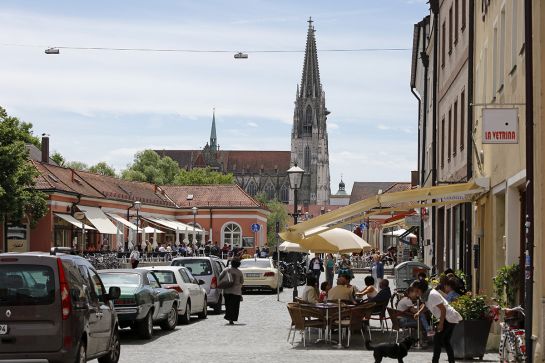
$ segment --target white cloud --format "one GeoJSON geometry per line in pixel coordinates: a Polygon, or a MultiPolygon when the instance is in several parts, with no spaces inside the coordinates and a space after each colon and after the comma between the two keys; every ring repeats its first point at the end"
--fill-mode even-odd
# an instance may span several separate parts
{"type": "Polygon", "coordinates": [[[258,126],[258,124],[254,122],[247,122],[247,126],[255,128],[259,127],[258,126]]]}

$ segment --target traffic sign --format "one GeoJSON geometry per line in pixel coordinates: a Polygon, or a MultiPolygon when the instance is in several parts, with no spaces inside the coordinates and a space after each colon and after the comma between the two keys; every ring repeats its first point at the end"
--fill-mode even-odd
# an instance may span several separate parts
{"type": "Polygon", "coordinates": [[[366,224],[365,223],[361,223],[359,226],[361,230],[363,230],[367,228],[366,224]]]}
{"type": "Polygon", "coordinates": [[[256,223],[255,223],[251,225],[251,228],[252,232],[259,232],[260,230],[260,225],[256,223]]]}

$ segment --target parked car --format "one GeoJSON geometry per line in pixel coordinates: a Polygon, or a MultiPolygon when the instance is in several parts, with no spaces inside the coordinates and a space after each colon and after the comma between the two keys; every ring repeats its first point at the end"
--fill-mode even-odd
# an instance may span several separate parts
{"type": "Polygon", "coordinates": [[[197,314],[200,319],[206,319],[208,307],[207,305],[206,290],[202,287],[205,283],[202,279],[198,280],[191,274],[187,268],[180,266],[157,266],[155,267],[145,267],[142,269],[151,270],[164,288],[171,289],[177,292],[179,297],[178,312],[181,322],[185,324],[189,323],[191,315],[197,314]]]}
{"type": "Polygon", "coordinates": [[[120,355],[120,347],[117,318],[112,300],[119,298],[120,289],[111,284],[107,293],[99,276],[91,264],[81,257],[57,252],[61,249],[54,248],[50,253],[18,253],[0,254],[0,361],[27,361],[82,362],[98,358],[99,363],[117,363],[120,355]]]}
{"type": "Polygon", "coordinates": [[[130,327],[136,331],[141,338],[148,339],[152,338],[154,325],[158,325],[164,330],[172,330],[176,327],[178,319],[178,303],[179,299],[177,291],[163,288],[157,278],[152,271],[141,269],[117,269],[113,270],[99,270],[98,272],[103,281],[105,286],[118,286],[121,291],[120,297],[113,302],[119,319],[119,326],[122,328],[130,327]]]}
{"type": "Polygon", "coordinates": [[[272,259],[268,258],[255,258],[253,259],[245,259],[241,260],[241,265],[238,269],[244,274],[244,281],[243,288],[244,290],[255,289],[269,289],[275,292],[280,282],[280,290],[283,291],[283,275],[274,265],[272,259]]]}
{"type": "Polygon", "coordinates": [[[223,294],[222,290],[217,288],[218,279],[225,266],[222,260],[214,256],[208,257],[182,257],[173,259],[171,263],[172,266],[182,266],[187,268],[193,276],[206,282],[203,286],[207,294],[207,304],[214,309],[214,313],[220,313],[222,308],[223,300],[223,294]]]}

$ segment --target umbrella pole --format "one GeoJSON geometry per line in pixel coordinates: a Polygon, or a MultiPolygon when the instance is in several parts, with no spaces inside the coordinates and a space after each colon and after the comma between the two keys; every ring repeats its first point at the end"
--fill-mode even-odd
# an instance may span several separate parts
{"type": "Polygon", "coordinates": [[[342,318],[341,313],[341,301],[339,298],[338,303],[338,330],[339,338],[337,346],[337,348],[342,348],[342,337],[341,322],[342,318]]]}

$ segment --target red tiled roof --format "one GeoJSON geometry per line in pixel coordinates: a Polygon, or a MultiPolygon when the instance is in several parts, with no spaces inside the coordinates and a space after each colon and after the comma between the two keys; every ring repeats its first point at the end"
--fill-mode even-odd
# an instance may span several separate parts
{"type": "Polygon", "coordinates": [[[52,189],[89,196],[94,197],[103,197],[103,195],[84,180],[75,170],[44,163],[32,161],[35,166],[41,175],[40,185],[35,186],[39,189],[52,189]],[[47,179],[47,184],[42,182],[47,179]]]}
{"type": "Polygon", "coordinates": [[[387,189],[382,192],[384,193],[388,193],[399,192],[404,191],[411,190],[412,187],[410,182],[399,182],[392,185],[392,186],[387,189]]]}
{"type": "Polygon", "coordinates": [[[163,186],[162,188],[174,201],[179,207],[191,207],[195,206],[200,207],[237,207],[264,208],[260,203],[246,193],[236,184],[225,184],[223,185],[199,185],[177,186],[163,186]],[[192,196],[192,199],[188,199],[188,196],[192,196]]]}
{"type": "Polygon", "coordinates": [[[350,204],[352,204],[376,195],[378,194],[381,189],[383,192],[391,187],[397,183],[393,182],[354,182],[351,194],[350,200],[350,204]]]}

